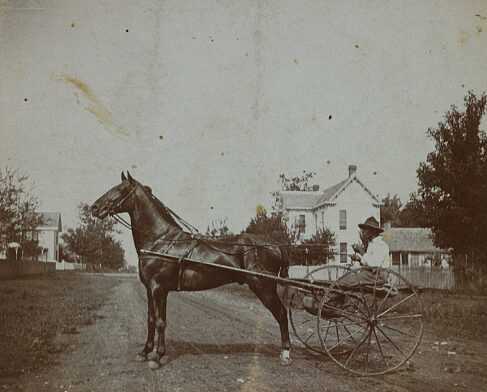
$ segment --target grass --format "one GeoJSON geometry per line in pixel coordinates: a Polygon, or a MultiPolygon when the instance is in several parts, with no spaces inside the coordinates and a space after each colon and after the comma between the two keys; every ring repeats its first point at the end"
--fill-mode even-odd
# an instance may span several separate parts
{"type": "Polygon", "coordinates": [[[93,323],[93,311],[99,307],[110,290],[118,282],[114,279],[89,278],[85,275],[68,272],[25,277],[1,281],[0,292],[0,384],[7,378],[14,378],[20,375],[49,365],[57,360],[54,355],[66,349],[55,342],[56,335],[77,333],[78,326],[87,325],[93,323]]]}
{"type": "Polygon", "coordinates": [[[424,310],[425,320],[430,329],[441,336],[451,336],[475,339],[484,339],[487,333],[487,297],[483,296],[473,296],[457,294],[439,291],[425,291],[422,297],[424,305],[424,310]]]}

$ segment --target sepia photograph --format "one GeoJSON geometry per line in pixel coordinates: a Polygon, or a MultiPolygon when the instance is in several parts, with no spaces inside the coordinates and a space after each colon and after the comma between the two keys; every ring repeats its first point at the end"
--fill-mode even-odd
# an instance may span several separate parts
{"type": "Polygon", "coordinates": [[[349,0],[206,0],[0,0],[0,392],[257,391],[356,392],[487,391],[487,59],[487,3],[483,0],[349,0]]]}

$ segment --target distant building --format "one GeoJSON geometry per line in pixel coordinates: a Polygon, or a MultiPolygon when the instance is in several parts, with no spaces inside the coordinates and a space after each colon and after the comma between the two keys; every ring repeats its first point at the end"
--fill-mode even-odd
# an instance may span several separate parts
{"type": "Polygon", "coordinates": [[[316,190],[311,192],[295,191],[280,191],[280,198],[281,204],[287,218],[287,223],[290,228],[299,232],[300,239],[308,239],[320,229],[327,228],[335,233],[337,251],[341,254],[335,261],[342,263],[350,262],[348,255],[353,253],[351,246],[356,243],[360,243],[358,224],[364,222],[368,217],[373,216],[380,222],[380,201],[357,176],[357,166],[351,164],[348,168],[348,177],[339,183],[320,191],[316,190]]]}
{"type": "Polygon", "coordinates": [[[438,267],[440,266],[441,258],[448,255],[448,251],[437,247],[433,244],[431,228],[393,228],[389,225],[385,225],[384,238],[385,242],[389,245],[392,265],[405,268],[414,267],[431,267],[434,260],[438,263],[438,267]]]}
{"type": "Polygon", "coordinates": [[[42,248],[42,252],[38,259],[41,261],[59,261],[59,235],[62,231],[62,227],[61,214],[57,212],[40,212],[42,224],[35,229],[32,234],[34,240],[38,240],[38,245],[42,248]]]}

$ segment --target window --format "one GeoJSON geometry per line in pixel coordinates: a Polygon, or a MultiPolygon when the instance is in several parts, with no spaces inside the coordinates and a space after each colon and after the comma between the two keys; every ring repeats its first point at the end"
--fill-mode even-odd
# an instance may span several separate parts
{"type": "Polygon", "coordinates": [[[346,210],[339,210],[339,226],[340,230],[346,230],[347,228],[347,217],[346,210]]]}
{"type": "Polygon", "coordinates": [[[409,264],[409,260],[408,253],[406,252],[402,252],[401,255],[401,265],[404,266],[408,266],[409,264]]]}
{"type": "Polygon", "coordinates": [[[392,265],[400,265],[401,252],[392,252],[392,265]]]}
{"type": "Polygon", "coordinates": [[[340,245],[340,263],[346,263],[348,262],[347,257],[347,243],[345,242],[341,242],[340,245]]]}
{"type": "Polygon", "coordinates": [[[298,230],[300,233],[304,233],[305,232],[306,224],[305,219],[305,215],[303,214],[298,216],[298,220],[297,224],[298,230]]]}

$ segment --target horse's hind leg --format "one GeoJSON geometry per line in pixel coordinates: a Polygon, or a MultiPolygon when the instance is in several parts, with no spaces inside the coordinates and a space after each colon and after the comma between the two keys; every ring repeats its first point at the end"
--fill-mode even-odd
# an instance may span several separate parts
{"type": "Polygon", "coordinates": [[[154,303],[151,289],[146,286],[147,298],[147,337],[146,342],[142,351],[137,355],[136,360],[139,361],[143,361],[147,360],[147,354],[151,353],[154,347],[155,329],[155,314],[154,303]]]}
{"type": "Polygon", "coordinates": [[[279,324],[281,335],[281,353],[280,357],[282,365],[288,365],[291,363],[290,352],[291,345],[290,343],[287,312],[286,309],[281,302],[277,294],[275,282],[252,277],[247,280],[251,289],[261,301],[265,307],[269,309],[279,324]]]}

